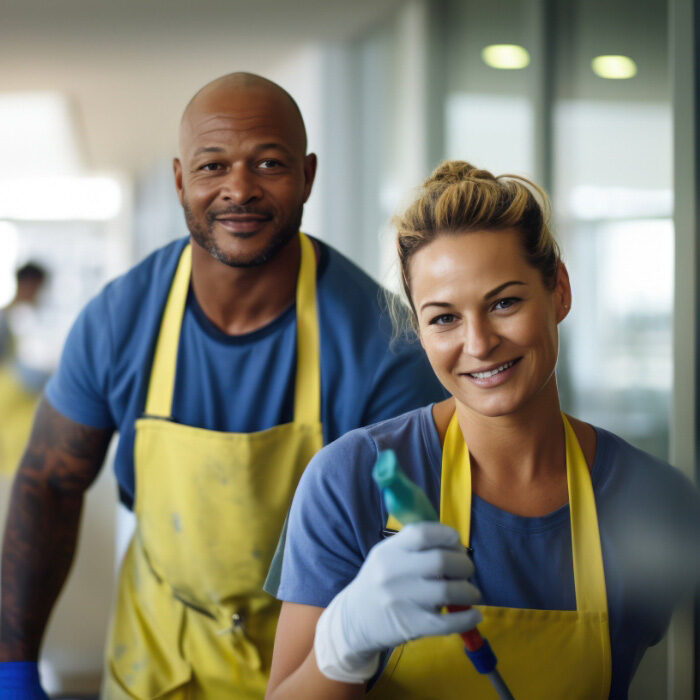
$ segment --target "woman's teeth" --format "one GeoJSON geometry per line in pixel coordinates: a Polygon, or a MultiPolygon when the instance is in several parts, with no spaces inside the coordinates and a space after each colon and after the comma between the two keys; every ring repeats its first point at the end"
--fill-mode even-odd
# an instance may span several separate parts
{"type": "Polygon", "coordinates": [[[487,378],[495,375],[511,367],[516,361],[510,361],[492,370],[481,372],[470,373],[470,376],[477,378],[487,378]]]}

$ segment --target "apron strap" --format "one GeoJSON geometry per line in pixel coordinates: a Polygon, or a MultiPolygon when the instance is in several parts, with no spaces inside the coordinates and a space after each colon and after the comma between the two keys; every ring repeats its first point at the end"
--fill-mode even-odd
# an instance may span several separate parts
{"type": "Polygon", "coordinates": [[[172,401],[178,349],[182,322],[189,287],[191,272],[191,245],[188,243],[183,250],[171,286],[162,319],[153,361],[145,411],[146,416],[161,418],[170,418],[172,414],[172,401]]]}
{"type": "MultiPolygon", "coordinates": [[[[297,359],[294,412],[294,422],[313,424],[320,422],[321,389],[320,384],[320,349],[316,294],[316,261],[313,245],[308,237],[300,231],[301,260],[296,292],[297,330],[297,359]]],[[[183,250],[173,279],[163,315],[155,351],[145,409],[145,415],[158,418],[171,418],[179,341],[191,274],[191,245],[187,244],[183,250]]]]}
{"type": "Polygon", "coordinates": [[[296,295],[297,337],[297,359],[294,410],[294,422],[304,424],[318,424],[321,418],[321,384],[319,327],[317,309],[316,286],[316,259],[312,242],[306,235],[300,232],[301,260],[296,295]]]}
{"type": "MultiPolygon", "coordinates": [[[[574,576],[577,611],[582,612],[594,612],[607,614],[607,600],[602,552],[594,494],[588,468],[577,438],[566,416],[562,413],[566,442],[567,483],[569,496],[574,576]]],[[[471,471],[468,447],[463,437],[455,411],[450,421],[443,446],[440,509],[440,521],[458,530],[463,546],[468,547],[470,543],[471,490],[471,471]]]]}
{"type": "Polygon", "coordinates": [[[470,532],[471,498],[472,494],[470,456],[466,443],[462,435],[457,416],[456,410],[449,423],[443,446],[440,505],[440,521],[449,525],[459,532],[462,543],[466,549],[470,546],[470,532]]]}
{"type": "Polygon", "coordinates": [[[566,416],[562,413],[566,439],[566,451],[567,479],[570,508],[572,546],[577,608],[580,612],[607,612],[607,597],[602,552],[595,499],[590,474],[578,440],[566,416]]]}

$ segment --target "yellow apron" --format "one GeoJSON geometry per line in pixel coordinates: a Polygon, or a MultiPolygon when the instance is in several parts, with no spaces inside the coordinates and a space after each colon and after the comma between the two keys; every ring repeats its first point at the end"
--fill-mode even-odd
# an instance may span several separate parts
{"type": "MultiPolygon", "coordinates": [[[[611,659],[605,579],[595,503],[589,471],[577,439],[567,419],[563,416],[566,438],[566,456],[576,600],[577,609],[572,611],[523,609],[479,606],[485,620],[478,628],[489,641],[498,659],[498,669],[516,700],[606,700],[610,693],[611,659]]],[[[498,697],[486,676],[477,673],[464,653],[462,641],[458,635],[419,639],[395,649],[384,672],[370,695],[379,698],[441,700],[470,698],[485,700],[498,697]]],[[[441,521],[457,529],[465,546],[469,544],[471,508],[471,473],[468,449],[462,436],[455,413],[449,425],[443,449],[440,516],[441,521]]],[[[398,530],[400,525],[391,517],[386,526],[398,530]]]]}
{"type": "Polygon", "coordinates": [[[312,242],[301,233],[301,262],[296,294],[297,330],[297,359],[294,422],[247,434],[216,432],[175,423],[170,420],[179,337],[190,280],[191,247],[184,248],[166,304],[154,357],[144,417],[136,422],[135,461],[137,529],[122,566],[115,612],[108,640],[106,677],[103,696],[109,699],[263,698],[268,676],[279,603],[261,590],[294,490],[305,466],[322,445],[319,334],[316,307],[316,266],[312,242]]]}
{"type": "Polygon", "coordinates": [[[29,390],[22,385],[9,364],[1,364],[0,369],[0,474],[11,475],[16,471],[30,435],[34,414],[41,394],[29,390]]]}

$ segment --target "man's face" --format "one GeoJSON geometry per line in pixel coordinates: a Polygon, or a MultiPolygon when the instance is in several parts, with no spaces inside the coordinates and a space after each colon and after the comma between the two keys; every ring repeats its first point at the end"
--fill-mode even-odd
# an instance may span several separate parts
{"type": "Polygon", "coordinates": [[[313,154],[305,155],[304,133],[299,118],[288,100],[274,92],[258,87],[222,90],[197,98],[183,120],[181,135],[181,158],[174,161],[176,186],[190,232],[195,242],[224,264],[235,267],[248,267],[261,265],[273,258],[298,232],[304,204],[310,193],[315,173],[316,158],[313,154]]]}

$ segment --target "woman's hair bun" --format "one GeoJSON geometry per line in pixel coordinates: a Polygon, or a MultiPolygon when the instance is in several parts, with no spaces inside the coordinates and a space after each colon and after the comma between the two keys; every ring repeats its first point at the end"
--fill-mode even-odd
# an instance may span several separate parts
{"type": "MultiPolygon", "coordinates": [[[[526,259],[534,267],[539,270],[546,288],[551,290],[555,287],[559,268],[560,252],[548,225],[549,205],[545,192],[528,179],[516,174],[493,175],[489,170],[478,168],[468,162],[460,160],[449,160],[440,164],[425,181],[416,198],[401,215],[394,218],[397,235],[396,240],[404,293],[408,303],[412,305],[409,272],[409,263],[413,255],[424,246],[442,235],[467,233],[473,231],[501,231],[514,228],[518,233],[526,259]]],[[[411,305],[411,319],[416,329],[417,319],[415,310],[411,305]]]]}
{"type": "Polygon", "coordinates": [[[487,170],[480,169],[465,161],[453,160],[449,160],[440,164],[431,174],[424,183],[425,188],[435,184],[439,184],[443,186],[447,186],[470,180],[485,180],[494,182],[497,180],[492,173],[487,170]]]}

